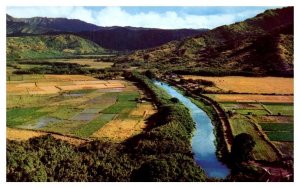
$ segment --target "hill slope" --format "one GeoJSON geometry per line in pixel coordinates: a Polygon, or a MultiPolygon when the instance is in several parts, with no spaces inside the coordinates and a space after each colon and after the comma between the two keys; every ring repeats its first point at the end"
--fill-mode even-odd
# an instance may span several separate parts
{"type": "Polygon", "coordinates": [[[103,27],[87,23],[83,21],[74,19],[58,18],[35,17],[31,18],[15,18],[9,15],[6,15],[6,20],[7,36],[22,36],[27,35],[50,34],[65,34],[70,33],[92,41],[105,48],[113,50],[127,51],[150,48],[164,44],[173,40],[180,40],[186,37],[204,33],[208,29],[175,29],[173,30],[149,28],[125,27],[120,27],[116,26],[112,27],[103,27]]]}
{"type": "Polygon", "coordinates": [[[61,35],[45,35],[33,36],[11,37],[7,37],[7,50],[6,54],[8,59],[26,59],[43,58],[47,58],[67,56],[73,55],[92,54],[104,53],[106,50],[102,48],[98,45],[92,42],[74,35],[69,35],[63,34],[61,35]]]}
{"type": "Polygon", "coordinates": [[[197,29],[199,30],[191,29],[164,29],[146,28],[124,27],[111,27],[107,28],[102,28],[101,30],[95,31],[81,32],[76,34],[82,37],[90,40],[104,47],[104,48],[116,50],[121,51],[127,51],[143,49],[152,48],[174,40],[180,40],[189,36],[198,35],[204,33],[209,30],[203,29],[197,29]]]}
{"type": "Polygon", "coordinates": [[[222,26],[195,37],[190,37],[180,42],[179,41],[165,44],[165,45],[151,49],[138,51],[120,60],[121,61],[129,61],[154,63],[160,63],[159,67],[165,66],[169,69],[178,73],[193,74],[217,74],[221,75],[232,74],[268,75],[287,76],[293,75],[293,24],[294,20],[293,13],[293,7],[281,8],[283,9],[268,10],[261,14],[259,14],[255,17],[235,24],[222,26]]]}
{"type": "Polygon", "coordinates": [[[17,35],[18,34],[43,34],[51,32],[71,32],[90,31],[99,29],[100,27],[93,24],[90,24],[83,21],[77,19],[55,18],[40,17],[26,18],[15,18],[9,15],[6,15],[7,34],[17,35]]]}

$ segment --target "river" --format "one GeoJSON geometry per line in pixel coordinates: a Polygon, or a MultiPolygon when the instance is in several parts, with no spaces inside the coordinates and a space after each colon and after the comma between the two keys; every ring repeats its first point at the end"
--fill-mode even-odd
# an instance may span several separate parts
{"type": "Polygon", "coordinates": [[[189,109],[193,120],[196,124],[196,128],[193,134],[192,141],[191,139],[192,150],[194,154],[194,159],[199,166],[204,170],[208,177],[213,178],[224,178],[229,175],[230,171],[227,166],[219,161],[216,155],[216,147],[214,141],[215,141],[214,128],[210,119],[208,115],[204,111],[194,104],[191,100],[180,93],[170,86],[162,82],[154,81],[154,84],[165,90],[170,96],[175,97],[189,109]]]}

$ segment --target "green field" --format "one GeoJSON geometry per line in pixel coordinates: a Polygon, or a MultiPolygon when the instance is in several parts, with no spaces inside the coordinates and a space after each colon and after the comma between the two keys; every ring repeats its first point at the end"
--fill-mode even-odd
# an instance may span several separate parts
{"type": "Polygon", "coordinates": [[[102,127],[107,123],[113,119],[116,115],[117,114],[102,114],[95,119],[84,125],[80,127],[76,130],[74,132],[75,135],[82,137],[88,137],[96,131],[100,129],[102,127]]]}
{"type": "Polygon", "coordinates": [[[293,123],[260,123],[261,126],[264,131],[292,131],[294,130],[294,126],[293,123]]]}
{"type": "Polygon", "coordinates": [[[32,107],[28,108],[14,108],[7,111],[7,126],[10,127],[16,127],[25,123],[27,123],[36,120],[41,117],[47,114],[46,112],[40,112],[38,107],[32,107]]]}
{"type": "MultiPolygon", "coordinates": [[[[126,83],[128,89],[116,91],[108,87],[108,92],[104,89],[83,89],[79,90],[63,91],[53,94],[29,94],[25,92],[19,93],[10,92],[7,96],[7,126],[10,127],[30,129],[36,129],[83,137],[89,137],[96,131],[115,118],[119,120],[133,119],[142,120],[143,116],[136,117],[129,115],[131,111],[137,107],[137,103],[136,98],[139,98],[140,94],[135,86],[130,83],[126,83]]],[[[14,81],[9,83],[8,87],[18,88],[19,84],[27,84],[44,82],[42,83],[48,85],[58,82],[53,79],[49,79],[42,75],[10,75],[9,79],[14,81]]],[[[76,75],[72,76],[64,76],[65,81],[61,81],[61,84],[68,83],[74,83],[69,80],[76,79],[76,75]]]]}
{"type": "Polygon", "coordinates": [[[294,125],[291,123],[260,123],[260,124],[262,128],[265,132],[271,141],[293,141],[294,139],[294,125]]]}
{"type": "Polygon", "coordinates": [[[276,155],[274,151],[267,142],[266,142],[260,137],[258,132],[254,128],[252,123],[245,117],[248,116],[255,120],[261,127],[268,137],[285,156],[290,156],[293,150],[291,146],[294,139],[293,131],[294,133],[293,116],[294,111],[293,108],[293,104],[289,103],[266,103],[244,102],[223,102],[219,103],[223,109],[227,112],[229,111],[233,112],[233,116],[229,118],[231,124],[232,130],[234,135],[245,132],[253,136],[256,142],[256,145],[254,149],[254,155],[256,159],[272,161],[276,159],[276,155]]]}
{"type": "Polygon", "coordinates": [[[122,92],[121,94],[120,92],[117,98],[117,102],[113,105],[109,107],[102,111],[102,113],[109,114],[114,114],[118,113],[123,110],[128,108],[131,109],[135,107],[136,107],[136,103],[135,99],[139,96],[139,93],[137,92],[122,92]]]}
{"type": "Polygon", "coordinates": [[[251,109],[236,109],[235,112],[242,115],[265,115],[269,114],[266,110],[262,109],[253,109],[255,110],[251,109]]]}
{"type": "Polygon", "coordinates": [[[266,142],[260,137],[258,133],[253,126],[254,125],[245,118],[241,117],[237,118],[234,118],[230,119],[230,123],[233,133],[234,136],[237,135],[241,133],[247,133],[251,135],[254,139],[256,143],[255,147],[253,151],[254,157],[257,160],[263,160],[272,161],[277,160],[277,158],[276,154],[267,142],[266,142]]]}
{"type": "Polygon", "coordinates": [[[280,113],[282,115],[289,115],[293,116],[294,112],[294,108],[293,104],[287,104],[283,103],[281,104],[264,104],[264,106],[268,109],[275,115],[280,113]]]}

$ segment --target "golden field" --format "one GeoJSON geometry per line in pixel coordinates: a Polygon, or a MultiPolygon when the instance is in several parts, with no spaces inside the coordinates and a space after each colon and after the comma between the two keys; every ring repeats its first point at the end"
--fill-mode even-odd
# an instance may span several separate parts
{"type": "Polygon", "coordinates": [[[199,79],[208,80],[214,82],[217,88],[218,88],[225,91],[231,91],[241,93],[255,93],[259,94],[264,93],[289,94],[293,94],[294,92],[294,80],[293,78],[271,77],[255,77],[233,76],[220,77],[198,76],[186,75],[185,74],[184,79],[195,79],[195,80],[199,79]]]}

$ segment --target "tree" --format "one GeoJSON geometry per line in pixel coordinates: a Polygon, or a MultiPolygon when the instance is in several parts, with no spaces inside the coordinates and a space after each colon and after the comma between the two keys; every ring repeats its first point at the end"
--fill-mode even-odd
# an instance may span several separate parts
{"type": "Polygon", "coordinates": [[[156,77],[155,73],[153,71],[149,70],[148,69],[145,73],[146,76],[150,79],[152,79],[156,77]]]}
{"type": "Polygon", "coordinates": [[[179,102],[179,99],[175,97],[174,97],[170,99],[172,101],[170,102],[177,103],[179,102]]]}
{"type": "Polygon", "coordinates": [[[256,143],[255,142],[252,136],[246,133],[242,133],[234,137],[231,149],[231,156],[234,163],[237,163],[246,162],[251,159],[252,155],[252,151],[256,143]]]}
{"type": "Polygon", "coordinates": [[[155,182],[166,181],[170,181],[169,172],[169,167],[167,161],[163,159],[164,160],[154,160],[147,162],[143,163],[140,168],[134,171],[132,177],[132,181],[141,182],[155,182]]]}

